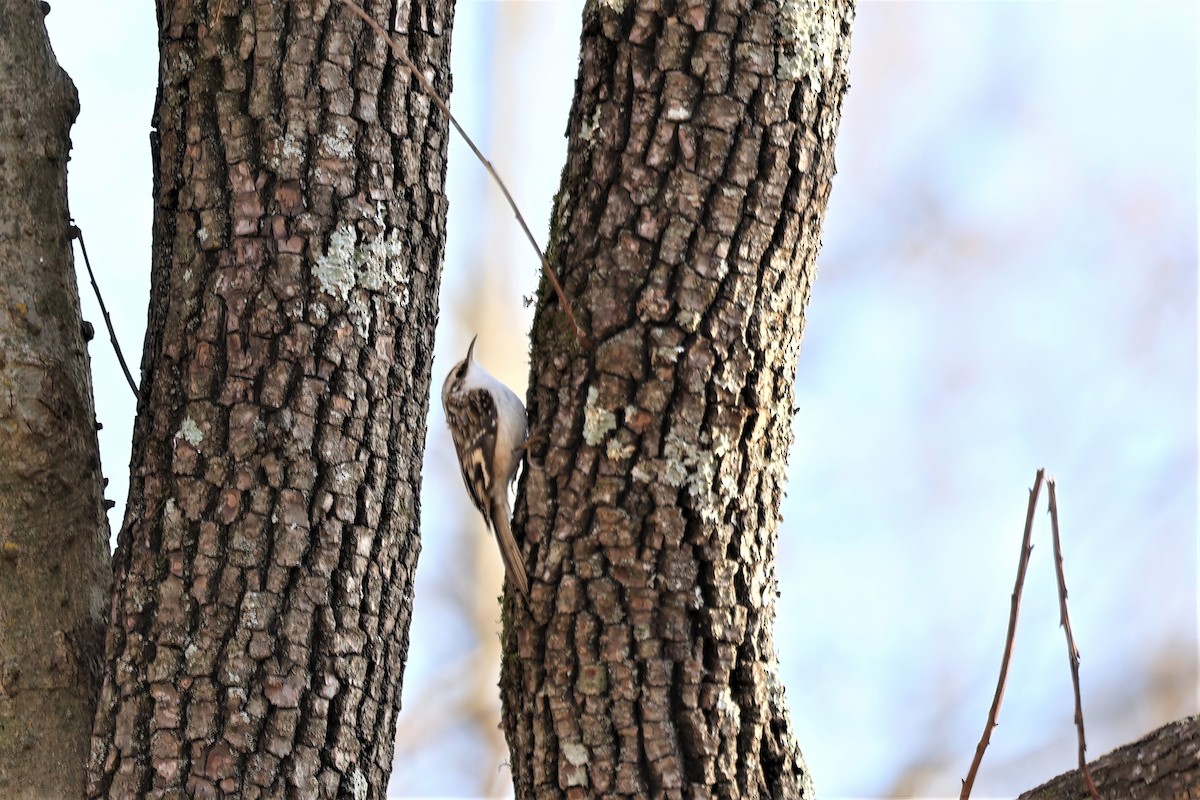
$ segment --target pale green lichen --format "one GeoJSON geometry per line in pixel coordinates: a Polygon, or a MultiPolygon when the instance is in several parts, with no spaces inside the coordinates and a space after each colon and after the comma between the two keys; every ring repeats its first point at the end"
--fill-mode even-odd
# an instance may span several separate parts
{"type": "MultiPolygon", "coordinates": [[[[660,472],[661,479],[671,486],[685,489],[692,498],[696,510],[705,523],[714,524],[722,518],[718,508],[720,500],[714,488],[717,476],[718,458],[713,449],[698,448],[694,442],[686,441],[673,430],[666,438],[663,451],[665,466],[660,472]]],[[[722,453],[728,446],[722,445],[722,453]]]]}
{"type": "Polygon", "coordinates": [[[290,131],[284,137],[280,154],[284,158],[290,161],[296,161],[304,158],[304,149],[300,141],[295,138],[290,131]]]}
{"type": "Polygon", "coordinates": [[[680,309],[676,316],[676,320],[683,329],[690,333],[695,332],[698,328],[702,320],[702,316],[699,312],[689,309],[680,309]]]}
{"type": "Polygon", "coordinates": [[[349,131],[345,125],[338,123],[334,128],[333,132],[323,134],[321,140],[324,147],[330,154],[338,158],[347,159],[354,155],[354,142],[349,131]]]}
{"type": "MultiPolygon", "coordinates": [[[[347,313],[361,336],[368,333],[373,312],[371,297],[374,293],[388,295],[394,309],[399,310],[408,305],[409,275],[399,266],[402,253],[402,244],[398,230],[392,229],[386,234],[380,233],[360,241],[358,232],[350,222],[343,222],[330,236],[326,252],[317,260],[312,272],[322,291],[347,303],[347,313]]],[[[382,206],[377,206],[375,222],[381,230],[385,229],[382,206]]]]}
{"type": "Polygon", "coordinates": [[[737,703],[733,698],[731,690],[728,686],[723,686],[719,692],[716,707],[719,712],[727,713],[732,710],[736,711],[740,710],[737,703]]]}
{"type": "Polygon", "coordinates": [[[588,755],[586,747],[582,744],[578,742],[564,742],[561,748],[564,758],[572,765],[579,766],[587,763],[588,759],[588,755]]]}
{"type": "Polygon", "coordinates": [[[686,463],[676,459],[671,459],[666,462],[664,469],[660,470],[660,475],[667,484],[674,487],[680,487],[687,478],[688,473],[686,463]]]}
{"type": "Polygon", "coordinates": [[[579,138],[590,146],[594,146],[593,136],[599,125],[601,110],[597,105],[590,120],[584,120],[581,124],[579,138]]]}
{"type": "Polygon", "coordinates": [[[247,591],[242,599],[241,610],[241,620],[244,626],[251,630],[264,630],[267,625],[267,612],[265,594],[261,592],[247,591]]]}
{"type": "MultiPolygon", "coordinates": [[[[564,186],[556,198],[552,214],[552,220],[554,220],[554,228],[559,231],[564,230],[568,221],[568,216],[571,206],[571,195],[569,189],[564,186]]],[[[553,232],[551,239],[553,242],[556,238],[553,232]]]]}
{"type": "Polygon", "coordinates": [[[240,696],[244,702],[245,697],[245,689],[241,687],[246,681],[246,677],[239,671],[234,669],[232,664],[227,662],[218,680],[223,683],[229,696],[236,697],[240,696]]]}
{"type": "Polygon", "coordinates": [[[646,468],[646,464],[638,463],[631,468],[630,474],[633,479],[642,483],[649,483],[653,480],[654,474],[652,470],[646,468]]]}
{"type": "Polygon", "coordinates": [[[576,742],[564,742],[560,747],[561,754],[572,769],[565,770],[566,786],[589,786],[589,778],[586,766],[588,762],[588,751],[582,743],[576,742]]]}
{"type": "Polygon", "coordinates": [[[204,438],[203,432],[195,421],[188,416],[181,425],[180,429],[176,435],[176,439],[181,438],[188,442],[193,448],[198,447],[204,438]]]}
{"type": "Polygon", "coordinates": [[[318,301],[314,301],[309,304],[307,311],[309,320],[314,324],[323,325],[328,321],[330,315],[328,307],[322,302],[318,301]]]}
{"type": "Polygon", "coordinates": [[[694,443],[686,441],[673,430],[667,437],[663,451],[669,469],[663,474],[671,485],[678,487],[685,485],[688,491],[693,497],[704,497],[711,493],[711,488],[715,474],[714,467],[715,457],[712,451],[696,447],[694,443]]]}
{"type": "Polygon", "coordinates": [[[323,292],[343,300],[348,298],[350,290],[355,284],[354,254],[357,236],[353,227],[348,223],[344,223],[331,234],[325,254],[318,259],[312,272],[323,292]]]}
{"type": "Polygon", "coordinates": [[[820,92],[825,77],[832,72],[834,49],[837,36],[838,21],[835,11],[819,0],[780,0],[776,26],[780,41],[777,46],[777,63],[776,76],[781,79],[798,81],[807,77],[814,91],[820,92]]]}
{"type": "Polygon", "coordinates": [[[617,460],[625,460],[632,456],[636,451],[636,446],[631,443],[623,443],[618,439],[615,438],[608,441],[607,446],[607,454],[610,459],[617,460]]]}
{"type": "Polygon", "coordinates": [[[743,377],[736,374],[735,369],[732,362],[727,361],[720,364],[715,371],[713,377],[714,383],[719,387],[730,393],[735,395],[740,393],[744,385],[743,377]]]}
{"type": "Polygon", "coordinates": [[[182,511],[173,497],[167,499],[163,506],[161,531],[163,536],[163,541],[171,543],[172,548],[182,542],[185,525],[182,511]]]}
{"type": "Polygon", "coordinates": [[[653,361],[657,364],[663,365],[676,363],[683,352],[685,348],[681,345],[664,345],[653,348],[651,353],[653,361]]]}
{"type": "Polygon", "coordinates": [[[738,487],[736,477],[728,472],[723,472],[718,479],[719,491],[723,497],[734,497],[738,492],[738,487]]]}
{"type": "Polygon", "coordinates": [[[596,405],[599,394],[597,387],[589,387],[587,395],[587,400],[584,410],[585,418],[583,432],[586,443],[591,446],[598,446],[603,442],[608,433],[615,429],[617,425],[615,414],[611,410],[602,408],[596,405]]]}
{"type": "Polygon", "coordinates": [[[356,765],[350,774],[350,780],[351,796],[356,800],[364,800],[369,796],[370,790],[369,782],[361,770],[356,765]]]}

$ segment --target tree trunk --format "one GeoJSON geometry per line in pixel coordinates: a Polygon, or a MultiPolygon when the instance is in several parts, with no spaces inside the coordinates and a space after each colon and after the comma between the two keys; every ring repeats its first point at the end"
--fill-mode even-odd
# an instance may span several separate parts
{"type": "MultiPolygon", "coordinates": [[[[335,0],[159,0],[160,86],[154,121],[155,206],[152,287],[127,515],[119,538],[104,682],[92,741],[88,792],[92,797],[382,796],[390,768],[418,548],[418,498],[446,205],[444,186],[447,123],[378,37],[335,0]]],[[[404,32],[398,39],[444,94],[448,89],[451,2],[369,4],[379,22],[404,32]]]]}
{"type": "Polygon", "coordinates": [[[7,798],[62,798],[80,796],[98,673],[105,603],[111,579],[94,409],[85,340],[71,252],[71,226],[65,191],[70,129],[79,109],[75,88],[53,57],[39,4],[31,0],[0,0],[0,796],[7,798]]]}
{"type": "Polygon", "coordinates": [[[517,797],[812,797],[811,780],[792,733],[772,642],[776,588],[774,554],[791,428],[794,374],[832,174],[834,142],[844,92],[853,4],[847,0],[743,0],[739,3],[594,0],[585,8],[580,71],[570,121],[568,158],[552,222],[551,251],[595,345],[582,352],[552,297],[544,290],[535,322],[530,399],[533,453],[517,512],[534,590],[529,613],[509,598],[502,684],[517,797]]]}
{"type": "MultiPolygon", "coordinates": [[[[1159,800],[1163,798],[1200,798],[1200,760],[1196,757],[1200,748],[1200,717],[1189,717],[1164,726],[1136,742],[1121,747],[1089,763],[1089,769],[1101,797],[1107,800],[1159,800]]],[[[1091,796],[1081,772],[1073,770],[1023,794],[1017,800],[1090,800],[1091,796]]]]}

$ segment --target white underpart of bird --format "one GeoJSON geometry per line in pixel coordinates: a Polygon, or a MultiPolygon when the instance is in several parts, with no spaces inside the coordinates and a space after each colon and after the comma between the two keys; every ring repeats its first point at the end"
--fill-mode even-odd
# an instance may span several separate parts
{"type": "Polygon", "coordinates": [[[495,378],[473,359],[476,338],[473,338],[464,359],[455,364],[443,383],[442,402],[466,488],[472,500],[496,538],[508,578],[527,600],[529,596],[528,580],[521,552],[511,531],[509,489],[521,463],[527,432],[527,417],[522,401],[504,384],[495,378]]]}

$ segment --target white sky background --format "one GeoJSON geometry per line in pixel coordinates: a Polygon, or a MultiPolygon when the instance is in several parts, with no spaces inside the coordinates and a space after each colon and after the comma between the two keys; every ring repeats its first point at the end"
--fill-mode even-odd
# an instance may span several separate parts
{"type": "MultiPolygon", "coordinates": [[[[990,703],[1001,651],[1028,487],[1038,465],[1058,476],[1073,626],[1082,655],[1083,699],[1092,756],[1196,710],[1197,9],[1191,3],[863,3],[859,6],[834,187],[799,369],[791,479],[781,532],[778,643],[794,724],[822,797],[956,796],[990,703]]],[[[71,211],[82,227],[128,360],[136,374],[146,315],[151,216],[149,134],[157,70],[153,3],[53,0],[48,23],[57,55],[79,88],[83,110],[73,130],[71,211]]],[[[454,107],[507,178],[538,237],[543,237],[565,150],[563,135],[577,64],[580,7],[574,2],[464,2],[454,25],[454,107]]],[[[495,729],[499,704],[472,709],[474,719],[411,719],[444,691],[448,666],[494,689],[497,665],[477,657],[471,623],[462,617],[462,543],[480,535],[451,459],[439,409],[434,406],[423,496],[424,541],[401,723],[410,732],[391,785],[397,796],[475,796],[498,766],[481,730],[495,729]]],[[[487,325],[513,332],[480,354],[523,393],[529,312],[519,301],[537,285],[537,264],[480,168],[456,139],[451,155],[449,243],[434,389],[470,334],[486,325],[467,309],[488,307],[487,325]],[[469,296],[484,278],[496,281],[484,299],[469,296]]],[[[1041,512],[1006,701],[976,789],[977,798],[1014,794],[1074,765],[1075,743],[1065,645],[1058,625],[1048,525],[1041,512]]],[[[83,313],[98,329],[91,348],[113,531],[122,518],[134,407],[82,276],[83,313]]],[[[487,583],[482,612],[497,594],[487,583]]]]}

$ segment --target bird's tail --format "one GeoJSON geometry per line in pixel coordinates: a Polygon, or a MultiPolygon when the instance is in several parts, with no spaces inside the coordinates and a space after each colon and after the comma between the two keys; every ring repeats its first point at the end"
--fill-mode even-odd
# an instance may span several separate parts
{"type": "Polygon", "coordinates": [[[529,596],[529,584],[521,552],[511,531],[507,503],[499,504],[494,515],[494,530],[508,579],[520,592],[528,602],[529,596]]]}

